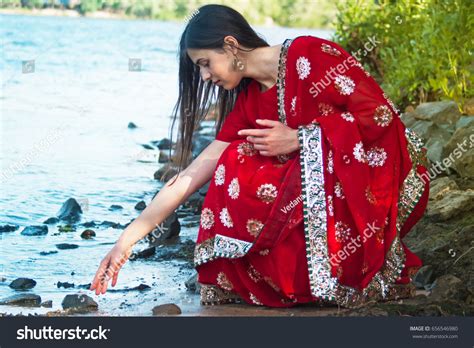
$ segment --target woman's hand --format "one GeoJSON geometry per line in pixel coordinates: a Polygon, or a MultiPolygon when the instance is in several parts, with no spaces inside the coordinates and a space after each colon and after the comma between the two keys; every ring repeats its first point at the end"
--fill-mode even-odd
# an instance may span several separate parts
{"type": "Polygon", "coordinates": [[[247,140],[253,144],[255,149],[259,151],[262,156],[276,156],[290,153],[299,149],[298,130],[289,127],[278,121],[264,119],[260,120],[256,119],[257,123],[263,126],[267,126],[270,128],[264,129],[245,129],[238,132],[239,135],[247,135],[247,140]]]}
{"type": "Polygon", "coordinates": [[[112,286],[115,286],[117,282],[118,273],[122,266],[127,260],[131,254],[132,250],[132,247],[125,245],[119,241],[117,241],[113,248],[106,255],[101,262],[99,267],[89,289],[90,290],[96,290],[96,295],[105,294],[108,286],[109,281],[112,277],[112,286]]]}

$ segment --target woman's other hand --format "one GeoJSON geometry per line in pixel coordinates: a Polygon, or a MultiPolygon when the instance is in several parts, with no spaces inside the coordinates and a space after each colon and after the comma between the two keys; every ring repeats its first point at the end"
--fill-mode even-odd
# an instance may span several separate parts
{"type": "Polygon", "coordinates": [[[96,295],[105,294],[108,286],[109,280],[112,279],[112,286],[116,286],[118,275],[118,273],[123,265],[128,259],[132,251],[132,247],[125,245],[119,241],[117,241],[113,248],[106,255],[101,262],[94,278],[89,289],[90,290],[95,290],[96,295]]]}
{"type": "Polygon", "coordinates": [[[247,136],[247,141],[251,142],[256,150],[258,150],[261,155],[266,156],[276,156],[290,153],[299,149],[298,130],[289,127],[278,121],[262,119],[257,119],[256,122],[260,125],[270,127],[265,129],[244,129],[239,131],[238,134],[247,136]]]}

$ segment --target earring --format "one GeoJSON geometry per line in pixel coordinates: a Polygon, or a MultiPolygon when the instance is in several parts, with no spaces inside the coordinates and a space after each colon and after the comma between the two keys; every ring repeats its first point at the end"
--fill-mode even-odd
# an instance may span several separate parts
{"type": "Polygon", "coordinates": [[[233,66],[234,70],[244,71],[245,67],[244,63],[235,56],[233,62],[233,66]]]}

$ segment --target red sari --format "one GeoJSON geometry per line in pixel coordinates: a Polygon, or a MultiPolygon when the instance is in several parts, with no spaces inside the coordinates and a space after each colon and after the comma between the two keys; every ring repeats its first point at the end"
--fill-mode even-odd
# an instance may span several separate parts
{"type": "Polygon", "coordinates": [[[427,203],[429,184],[420,178],[426,171],[421,140],[401,122],[398,111],[379,86],[355,59],[334,42],[310,36],[286,39],[281,48],[278,81],[274,87],[262,93],[254,80],[239,97],[216,139],[230,143],[219,159],[203,205],[194,259],[199,281],[202,285],[201,300],[202,304],[215,304],[243,300],[250,303],[275,307],[288,307],[300,303],[323,301],[349,307],[369,301],[406,296],[406,291],[412,292],[411,277],[421,265],[421,260],[407,249],[401,240],[423,214],[427,203]],[[277,120],[298,131],[300,149],[290,154],[275,157],[261,156],[245,138],[236,134],[239,129],[264,128],[255,123],[256,118],[277,120]]]}

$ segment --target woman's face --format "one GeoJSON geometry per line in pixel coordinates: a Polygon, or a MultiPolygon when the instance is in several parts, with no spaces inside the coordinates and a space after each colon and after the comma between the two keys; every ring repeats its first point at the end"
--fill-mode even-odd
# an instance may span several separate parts
{"type": "Polygon", "coordinates": [[[234,58],[232,54],[227,50],[221,52],[211,49],[188,49],[187,52],[190,58],[200,69],[201,78],[205,81],[211,80],[215,84],[222,87],[227,90],[233,89],[238,86],[242,78],[242,75],[232,69],[232,62],[234,58]]]}

